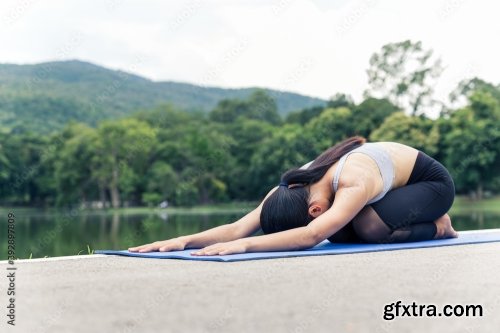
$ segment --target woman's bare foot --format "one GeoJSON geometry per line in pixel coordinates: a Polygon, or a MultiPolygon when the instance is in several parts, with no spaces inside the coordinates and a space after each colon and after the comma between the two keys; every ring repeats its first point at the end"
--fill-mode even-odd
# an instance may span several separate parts
{"type": "Polygon", "coordinates": [[[433,222],[436,224],[437,230],[436,234],[434,238],[434,239],[451,238],[456,238],[458,237],[458,233],[453,229],[450,216],[446,214],[433,222]]]}

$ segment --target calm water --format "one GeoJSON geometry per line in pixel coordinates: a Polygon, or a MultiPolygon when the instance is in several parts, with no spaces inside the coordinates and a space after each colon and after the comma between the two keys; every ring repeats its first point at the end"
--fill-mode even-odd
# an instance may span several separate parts
{"type": "MultiPolygon", "coordinates": [[[[16,217],[16,253],[18,258],[28,258],[31,253],[33,258],[83,254],[88,254],[87,245],[92,249],[122,249],[132,246],[198,232],[220,225],[232,222],[243,216],[247,212],[213,214],[203,215],[167,214],[163,212],[153,212],[145,214],[125,214],[91,213],[72,216],[67,212],[55,213],[44,213],[32,211],[24,212],[18,212],[14,210],[16,217]]],[[[473,212],[465,214],[452,214],[453,223],[457,231],[466,230],[500,228],[500,213],[482,212],[473,212]]],[[[2,222],[0,245],[3,261],[6,255],[7,242],[4,222],[2,222]]]]}

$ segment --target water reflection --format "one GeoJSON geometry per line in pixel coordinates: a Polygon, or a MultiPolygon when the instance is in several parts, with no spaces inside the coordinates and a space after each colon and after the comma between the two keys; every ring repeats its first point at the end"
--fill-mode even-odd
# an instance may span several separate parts
{"type": "MultiPolygon", "coordinates": [[[[76,255],[80,252],[86,254],[88,245],[93,249],[122,249],[132,246],[198,232],[220,225],[232,222],[243,216],[247,212],[202,215],[170,214],[163,210],[143,214],[109,214],[103,213],[79,214],[69,217],[65,214],[32,212],[23,214],[16,213],[16,253],[19,258],[27,258],[32,254],[33,258],[48,256],[76,255]]],[[[457,231],[466,230],[500,228],[500,213],[480,212],[472,212],[465,214],[452,214],[453,223],[457,231]]],[[[0,244],[1,248],[6,248],[6,237],[1,237],[0,244]]]]}
{"type": "Polygon", "coordinates": [[[452,218],[453,224],[456,230],[472,230],[485,229],[500,228],[500,213],[484,212],[471,212],[465,214],[463,213],[458,215],[456,214],[449,214],[452,218]]]}
{"type": "MultiPolygon", "coordinates": [[[[77,214],[70,218],[64,213],[16,213],[16,253],[19,258],[28,258],[31,253],[33,258],[48,256],[76,255],[80,252],[84,254],[88,253],[87,244],[93,249],[122,249],[131,246],[198,232],[220,225],[232,222],[243,216],[246,212],[226,214],[192,215],[169,215],[164,211],[159,211],[146,214],[107,214],[103,213],[85,214],[77,214]]],[[[0,242],[2,248],[6,248],[6,240],[3,236],[0,242]]]]}

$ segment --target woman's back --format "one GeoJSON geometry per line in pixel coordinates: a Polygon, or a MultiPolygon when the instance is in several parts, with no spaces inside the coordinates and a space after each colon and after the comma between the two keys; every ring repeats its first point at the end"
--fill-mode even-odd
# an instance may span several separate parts
{"type": "Polygon", "coordinates": [[[418,154],[418,150],[414,148],[400,143],[392,142],[377,142],[377,144],[381,145],[390,155],[393,162],[395,174],[393,188],[397,188],[403,186],[407,183],[412,171],[418,154]]]}
{"type": "Polygon", "coordinates": [[[382,148],[382,150],[372,149],[359,149],[349,153],[345,161],[341,160],[333,164],[319,183],[324,183],[326,182],[336,190],[337,186],[340,187],[350,186],[360,181],[366,184],[370,198],[374,198],[388,188],[392,189],[404,186],[407,182],[413,169],[418,152],[415,148],[403,144],[392,142],[374,142],[375,147],[370,148],[382,148]],[[382,154],[388,154],[389,159],[378,158],[382,154]],[[384,186],[384,180],[391,183],[384,186]],[[387,173],[390,169],[390,177],[388,180],[387,173]]]}

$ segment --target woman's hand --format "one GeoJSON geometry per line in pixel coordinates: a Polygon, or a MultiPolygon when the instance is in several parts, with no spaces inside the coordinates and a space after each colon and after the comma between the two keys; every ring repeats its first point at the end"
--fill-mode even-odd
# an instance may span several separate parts
{"type": "Polygon", "coordinates": [[[246,242],[241,239],[233,241],[213,244],[202,249],[191,252],[191,255],[201,256],[206,255],[224,255],[241,253],[245,253],[247,249],[246,242]]]}
{"type": "Polygon", "coordinates": [[[159,241],[152,243],[130,248],[128,250],[131,252],[140,252],[140,253],[157,251],[162,252],[175,251],[180,250],[184,250],[187,242],[183,238],[179,237],[163,241],[159,241]]]}

